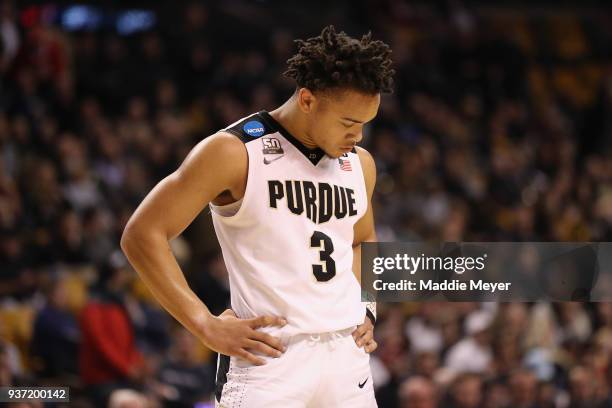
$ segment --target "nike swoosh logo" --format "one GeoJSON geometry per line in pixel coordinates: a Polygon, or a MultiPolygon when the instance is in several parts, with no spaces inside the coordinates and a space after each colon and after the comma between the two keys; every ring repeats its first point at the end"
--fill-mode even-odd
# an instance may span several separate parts
{"type": "Polygon", "coordinates": [[[358,384],[359,388],[363,388],[364,386],[367,382],[369,378],[369,377],[362,383],[360,383],[358,384]]]}
{"type": "Polygon", "coordinates": [[[279,156],[274,158],[270,160],[265,157],[264,158],[264,164],[268,165],[269,164],[283,157],[285,155],[281,155],[279,156]]]}

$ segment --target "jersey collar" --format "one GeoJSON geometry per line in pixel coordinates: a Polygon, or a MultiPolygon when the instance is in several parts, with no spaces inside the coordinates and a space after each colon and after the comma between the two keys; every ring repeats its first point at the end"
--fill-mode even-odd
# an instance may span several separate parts
{"type": "Polygon", "coordinates": [[[276,129],[306,157],[312,164],[316,166],[319,162],[325,155],[325,152],[319,147],[312,149],[305,146],[297,139],[292,135],[278,122],[266,111],[261,111],[260,114],[269,126],[276,129]]]}

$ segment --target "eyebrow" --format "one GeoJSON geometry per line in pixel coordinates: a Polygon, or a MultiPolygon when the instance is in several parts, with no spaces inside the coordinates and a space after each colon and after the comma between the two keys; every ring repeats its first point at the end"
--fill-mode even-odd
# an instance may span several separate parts
{"type": "Polygon", "coordinates": [[[340,118],[343,120],[350,121],[356,123],[363,123],[365,122],[354,119],[346,117],[340,118]]]}

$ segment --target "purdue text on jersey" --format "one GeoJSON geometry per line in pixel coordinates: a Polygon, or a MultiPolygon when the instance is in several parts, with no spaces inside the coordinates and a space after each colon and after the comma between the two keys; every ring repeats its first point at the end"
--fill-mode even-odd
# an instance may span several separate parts
{"type": "Polygon", "coordinates": [[[287,207],[293,214],[301,215],[305,212],[307,217],[315,223],[323,223],[329,221],[333,216],[337,219],[341,219],[347,216],[355,216],[357,213],[355,197],[355,193],[353,189],[330,184],[322,182],[316,184],[310,181],[286,180],[284,183],[278,180],[268,180],[270,207],[277,208],[277,202],[284,198],[287,207]]]}

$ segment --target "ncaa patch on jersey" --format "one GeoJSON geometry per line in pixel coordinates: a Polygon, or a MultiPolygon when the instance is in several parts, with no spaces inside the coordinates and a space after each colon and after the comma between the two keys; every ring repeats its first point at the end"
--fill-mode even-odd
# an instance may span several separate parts
{"type": "Polygon", "coordinates": [[[243,125],[243,131],[248,135],[252,137],[258,137],[262,136],[265,132],[265,130],[264,126],[261,122],[257,121],[250,121],[243,125]]]}

